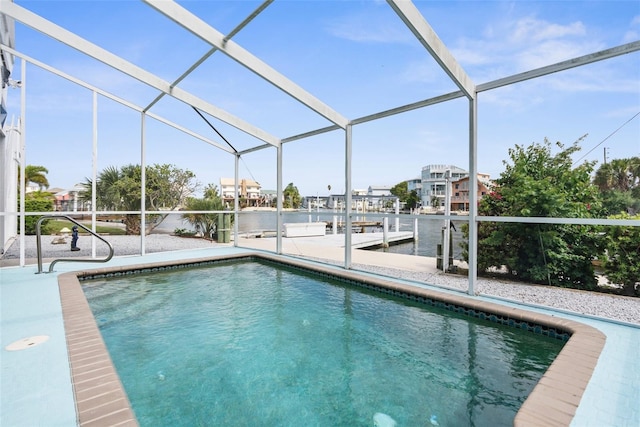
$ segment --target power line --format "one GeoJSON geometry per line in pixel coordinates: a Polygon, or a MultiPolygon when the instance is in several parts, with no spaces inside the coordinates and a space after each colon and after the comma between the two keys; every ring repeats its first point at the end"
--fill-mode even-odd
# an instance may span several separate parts
{"type": "Polygon", "coordinates": [[[251,177],[251,178],[254,182],[258,182],[253,175],[251,171],[248,166],[244,160],[242,156],[240,156],[240,159],[244,165],[248,172],[251,177]]]}
{"type": "Polygon", "coordinates": [[[638,116],[640,115],[640,111],[637,113],[624,123],[615,130],[589,151],[586,153],[580,158],[573,163],[574,167],[579,161],[583,159],[617,132],[638,116]]]}

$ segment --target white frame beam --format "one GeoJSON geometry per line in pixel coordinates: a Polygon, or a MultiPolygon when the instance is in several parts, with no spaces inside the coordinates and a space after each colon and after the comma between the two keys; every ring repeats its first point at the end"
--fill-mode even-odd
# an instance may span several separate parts
{"type": "Polygon", "coordinates": [[[640,41],[636,41],[608,49],[600,51],[546,66],[524,72],[478,85],[476,90],[479,92],[490,90],[535,78],[600,61],[608,59],[640,50],[640,41]]]}
{"type": "MultiPolygon", "coordinates": [[[[244,20],[225,37],[225,40],[229,40],[239,32],[270,4],[275,0],[267,0],[260,5],[257,9],[244,20]]],[[[213,47],[207,52],[171,84],[172,88],[176,86],[210,57],[212,55],[218,50],[217,47],[213,47]]],[[[147,111],[167,94],[163,92],[158,95],[144,110],[147,111]]]]}
{"type": "Polygon", "coordinates": [[[193,34],[217,49],[292,97],[328,120],[342,128],[346,128],[348,120],[330,107],[322,102],[302,88],[234,42],[226,39],[224,35],[196,16],[175,2],[166,0],[142,0],[146,3],[167,17],[193,34]]]}
{"type": "MultiPolygon", "coordinates": [[[[145,109],[119,97],[80,80],[42,62],[14,50],[4,45],[0,44],[0,48],[17,57],[23,59],[29,63],[69,81],[77,85],[138,112],[145,112],[145,109]]],[[[219,143],[188,129],[152,112],[146,111],[147,116],[156,120],[169,126],[226,152],[233,155],[235,152],[225,144],[219,143]]],[[[271,146],[269,143],[264,146],[271,146]]]]}
{"type": "Polygon", "coordinates": [[[170,83],[147,71],[53,23],[28,10],[21,7],[12,2],[2,1],[3,7],[2,13],[22,23],[103,63],[155,89],[165,93],[226,123],[260,140],[275,146],[279,143],[279,139],[259,128],[209,103],[178,87],[173,87],[170,83]]]}
{"type": "Polygon", "coordinates": [[[431,27],[413,3],[409,1],[393,0],[387,0],[387,2],[405,24],[412,32],[424,47],[429,51],[431,55],[453,81],[464,93],[471,100],[476,94],[475,85],[431,27]]]}

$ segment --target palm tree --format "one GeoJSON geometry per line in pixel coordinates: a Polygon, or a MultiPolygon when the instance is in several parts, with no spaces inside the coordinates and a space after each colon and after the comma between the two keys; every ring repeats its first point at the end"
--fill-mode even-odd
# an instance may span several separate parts
{"type": "Polygon", "coordinates": [[[614,159],[610,163],[604,164],[596,171],[593,182],[600,189],[603,199],[603,207],[608,214],[615,214],[622,211],[635,212],[640,208],[640,157],[633,157],[626,159],[614,159]]]}
{"type": "MultiPolygon", "coordinates": [[[[49,183],[46,174],[48,173],[48,169],[43,166],[27,165],[25,167],[25,184],[33,183],[38,185],[40,191],[49,187],[49,183]]],[[[20,176],[18,180],[20,183],[20,176]]]]}
{"type": "MultiPolygon", "coordinates": [[[[113,166],[109,166],[100,173],[96,182],[96,191],[98,200],[98,204],[101,209],[108,210],[116,210],[121,209],[121,198],[118,194],[119,190],[117,183],[123,178],[119,169],[113,166]]],[[[78,195],[83,202],[91,202],[92,198],[92,187],[93,181],[89,178],[85,178],[85,182],[81,184],[85,189],[78,195]]]]}
{"type": "MultiPolygon", "coordinates": [[[[139,210],[141,205],[140,198],[140,189],[138,188],[140,184],[140,167],[135,165],[128,165],[121,168],[113,166],[106,167],[98,176],[96,182],[96,200],[97,208],[101,210],[126,211],[132,211],[139,210]]],[[[140,232],[140,222],[139,215],[131,214],[124,214],[124,221],[127,235],[138,235],[140,232]]],[[[92,187],[93,181],[87,177],[83,184],[84,190],[80,194],[81,201],[91,201],[92,197],[92,187]]]]}
{"type": "MultiPolygon", "coordinates": [[[[186,213],[182,215],[182,219],[190,224],[198,231],[202,233],[203,237],[213,237],[217,230],[217,223],[221,214],[213,213],[186,213]]],[[[195,211],[218,211],[225,210],[222,201],[218,196],[214,198],[202,198],[204,199],[191,198],[187,199],[185,207],[186,210],[195,211]]]]}
{"type": "Polygon", "coordinates": [[[594,184],[601,190],[599,191],[604,191],[609,190],[612,186],[613,179],[612,177],[613,173],[611,169],[611,163],[601,165],[595,173],[594,180],[594,184]]]}
{"type": "Polygon", "coordinates": [[[219,192],[217,186],[217,185],[210,183],[205,186],[204,193],[204,198],[207,199],[214,199],[219,197],[219,192]]]}
{"type": "Polygon", "coordinates": [[[614,184],[615,188],[622,191],[626,191],[631,189],[632,185],[632,181],[631,164],[630,159],[615,159],[610,163],[614,173],[614,184]]]}
{"type": "Polygon", "coordinates": [[[636,187],[640,186],[640,157],[636,156],[629,159],[629,170],[632,176],[632,186],[636,187]]]}
{"type": "Polygon", "coordinates": [[[610,163],[604,164],[597,170],[594,179],[594,184],[598,186],[601,191],[612,190],[626,191],[630,190],[637,184],[638,176],[640,169],[638,165],[640,161],[637,157],[626,159],[613,159],[610,163]]]}

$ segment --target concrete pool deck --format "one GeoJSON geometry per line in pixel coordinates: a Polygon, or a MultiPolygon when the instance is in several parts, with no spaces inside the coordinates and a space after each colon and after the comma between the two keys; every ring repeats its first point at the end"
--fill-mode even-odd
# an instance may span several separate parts
{"type": "MultiPolygon", "coordinates": [[[[0,426],[31,426],[35,425],[68,426],[77,425],[78,417],[74,400],[60,299],[57,283],[58,274],[80,270],[77,264],[58,263],[54,274],[34,274],[37,270],[35,266],[0,269],[0,324],[2,351],[0,362],[2,377],[0,400],[0,426]],[[44,335],[50,338],[45,342],[20,351],[7,351],[5,346],[25,338],[44,335]]],[[[542,313],[592,326],[606,335],[606,343],[571,424],[575,426],[640,426],[640,413],[637,403],[640,399],[640,360],[638,356],[640,348],[640,327],[587,317],[485,297],[473,297],[481,300],[542,313]]],[[[222,246],[212,248],[158,253],[148,255],[116,258],[108,263],[108,267],[205,257],[215,255],[247,253],[246,249],[222,246]]],[[[416,269],[416,257],[398,256],[405,261],[416,269]]],[[[83,264],[82,269],[101,268],[106,264],[83,264]]],[[[366,261],[367,252],[358,251],[357,262],[366,261]]],[[[341,253],[335,250],[321,249],[325,258],[329,252],[341,253]]]]}

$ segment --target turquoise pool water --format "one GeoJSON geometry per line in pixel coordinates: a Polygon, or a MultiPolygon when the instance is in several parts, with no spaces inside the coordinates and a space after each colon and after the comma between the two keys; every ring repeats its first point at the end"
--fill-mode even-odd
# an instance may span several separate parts
{"type": "Polygon", "coordinates": [[[236,262],[213,266],[89,281],[82,284],[110,353],[141,426],[195,426],[199,425],[252,426],[369,426],[388,416],[403,426],[493,426],[512,425],[517,410],[564,344],[558,340],[359,289],[340,282],[261,262],[236,262]]]}

